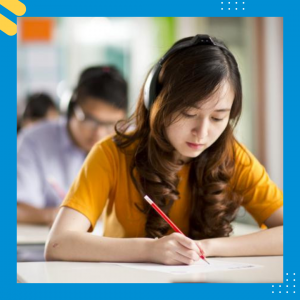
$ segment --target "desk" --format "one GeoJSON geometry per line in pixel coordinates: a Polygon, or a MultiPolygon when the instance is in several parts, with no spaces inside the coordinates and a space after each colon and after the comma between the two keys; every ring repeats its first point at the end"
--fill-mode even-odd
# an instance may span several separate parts
{"type": "Polygon", "coordinates": [[[17,261],[44,261],[44,248],[45,244],[49,231],[49,227],[45,226],[32,225],[22,224],[17,224],[17,261]]]}
{"type": "Polygon", "coordinates": [[[263,268],[240,270],[231,270],[219,272],[192,274],[171,274],[154,271],[140,270],[110,263],[61,262],[41,262],[17,263],[17,281],[21,283],[161,283],[184,282],[217,282],[260,283],[264,282],[273,283],[283,283],[283,256],[266,256],[264,257],[242,257],[220,258],[209,258],[210,261],[219,260],[263,265],[263,268]]]}
{"type": "Polygon", "coordinates": [[[17,224],[17,244],[18,246],[25,245],[44,245],[46,241],[49,231],[49,227],[47,226],[30,225],[24,224],[17,224]]]}

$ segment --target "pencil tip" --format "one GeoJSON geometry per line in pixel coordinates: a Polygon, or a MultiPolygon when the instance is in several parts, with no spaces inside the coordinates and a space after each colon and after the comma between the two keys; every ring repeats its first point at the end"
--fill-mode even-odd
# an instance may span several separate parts
{"type": "Polygon", "coordinates": [[[206,263],[210,265],[210,264],[204,257],[203,259],[206,263]]]}

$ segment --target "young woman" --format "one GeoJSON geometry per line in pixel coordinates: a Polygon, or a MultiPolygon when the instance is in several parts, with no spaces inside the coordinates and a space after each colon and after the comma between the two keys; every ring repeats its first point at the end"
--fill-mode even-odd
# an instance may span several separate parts
{"type": "Polygon", "coordinates": [[[234,139],[233,130],[241,114],[242,102],[241,78],[235,58],[223,43],[204,34],[179,40],[152,69],[144,84],[135,113],[128,121],[117,126],[115,135],[100,142],[93,148],[63,203],[53,226],[46,245],[45,256],[47,260],[130,262],[150,262],[166,264],[190,264],[200,259],[199,246],[207,256],[230,256],[283,255],[283,193],[269,178],[263,167],[251,153],[234,139]],[[269,229],[243,236],[230,237],[231,224],[241,204],[247,209],[260,225],[265,224],[269,229]],[[170,218],[186,236],[174,232],[149,204],[142,198],[147,194],[170,218]],[[89,234],[105,208],[104,237],[89,234]],[[127,129],[134,123],[134,130],[127,129]]]}

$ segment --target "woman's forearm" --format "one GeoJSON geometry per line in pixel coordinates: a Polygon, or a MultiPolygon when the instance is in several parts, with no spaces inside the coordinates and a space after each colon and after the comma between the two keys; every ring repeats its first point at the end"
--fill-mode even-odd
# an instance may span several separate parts
{"type": "Polygon", "coordinates": [[[111,262],[144,262],[149,261],[148,252],[149,247],[153,239],[145,238],[110,238],[98,236],[83,232],[67,231],[52,238],[46,243],[45,254],[46,260],[85,261],[91,261],[98,262],[102,261],[111,262]]]}
{"type": "Polygon", "coordinates": [[[283,255],[283,226],[279,226],[273,228],[242,236],[210,239],[202,240],[200,242],[204,249],[206,256],[253,256],[276,255],[283,255]]]}
{"type": "MultiPolygon", "coordinates": [[[[46,260],[85,261],[90,261],[123,262],[152,262],[150,250],[155,240],[147,238],[110,238],[97,236],[86,232],[66,231],[49,239],[46,244],[45,253],[46,260]]],[[[218,238],[201,240],[200,244],[208,257],[215,256],[251,256],[274,255],[283,255],[283,226],[277,227],[242,236],[225,238],[218,238]]]]}

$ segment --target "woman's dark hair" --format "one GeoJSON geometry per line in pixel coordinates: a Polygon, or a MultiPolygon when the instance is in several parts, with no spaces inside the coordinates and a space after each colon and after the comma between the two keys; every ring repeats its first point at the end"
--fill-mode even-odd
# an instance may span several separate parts
{"type": "MultiPolygon", "coordinates": [[[[189,176],[189,184],[191,192],[191,208],[189,222],[189,237],[195,239],[228,236],[232,230],[230,223],[234,218],[243,198],[232,189],[230,182],[233,175],[235,166],[235,147],[236,141],[233,134],[233,130],[241,114],[242,104],[242,90],[240,74],[236,60],[223,42],[212,38],[226,48],[218,47],[214,45],[201,45],[178,50],[169,57],[163,65],[158,78],[161,89],[150,111],[145,108],[143,98],[143,88],[140,94],[136,110],[129,120],[118,123],[116,129],[115,143],[125,152],[127,147],[134,144],[135,148],[130,168],[132,179],[141,196],[148,195],[167,215],[174,202],[178,200],[180,196],[178,190],[179,179],[177,173],[182,166],[175,161],[174,148],[169,141],[165,130],[171,123],[171,117],[192,107],[196,104],[203,103],[211,96],[225,83],[229,83],[234,92],[234,99],[231,110],[228,125],[217,141],[197,157],[192,159],[189,176]],[[135,129],[131,132],[127,129],[134,123],[135,129]],[[138,173],[138,177],[133,176],[138,173]]],[[[145,202],[143,208],[136,205],[147,217],[145,228],[147,237],[160,237],[166,234],[170,226],[145,202]]],[[[176,44],[186,40],[186,38],[177,42],[176,44]]]]}
{"type": "Polygon", "coordinates": [[[58,111],[57,107],[55,103],[49,95],[45,93],[36,93],[29,96],[26,101],[26,105],[22,118],[24,120],[31,120],[35,121],[36,120],[43,119],[47,114],[50,109],[58,111]]]}
{"type": "Polygon", "coordinates": [[[125,80],[120,73],[115,67],[111,66],[96,66],[85,69],[80,75],[78,83],[74,91],[68,107],[67,115],[69,120],[72,115],[74,106],[78,103],[82,103],[91,97],[93,99],[105,102],[122,110],[127,111],[128,102],[127,95],[127,84],[125,80]]]}

